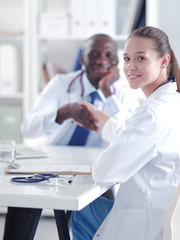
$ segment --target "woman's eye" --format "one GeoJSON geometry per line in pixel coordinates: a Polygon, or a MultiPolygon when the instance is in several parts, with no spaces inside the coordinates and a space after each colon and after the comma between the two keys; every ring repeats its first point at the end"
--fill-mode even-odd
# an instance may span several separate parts
{"type": "Polygon", "coordinates": [[[144,60],[144,57],[138,57],[139,62],[140,61],[144,60]]]}
{"type": "Polygon", "coordinates": [[[124,61],[128,61],[130,59],[128,57],[124,57],[124,61]]]}

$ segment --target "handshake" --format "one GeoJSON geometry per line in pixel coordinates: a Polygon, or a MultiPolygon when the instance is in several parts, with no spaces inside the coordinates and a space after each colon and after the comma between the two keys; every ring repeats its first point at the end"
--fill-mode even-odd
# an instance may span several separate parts
{"type": "Polygon", "coordinates": [[[105,122],[110,118],[110,116],[104,112],[98,109],[93,105],[91,103],[85,102],[79,102],[78,104],[84,108],[85,108],[85,111],[87,111],[87,117],[86,121],[82,123],[83,122],[74,120],[78,125],[82,126],[90,130],[92,130],[96,131],[100,133],[101,132],[101,128],[98,124],[99,122],[101,126],[104,126],[105,122]]]}

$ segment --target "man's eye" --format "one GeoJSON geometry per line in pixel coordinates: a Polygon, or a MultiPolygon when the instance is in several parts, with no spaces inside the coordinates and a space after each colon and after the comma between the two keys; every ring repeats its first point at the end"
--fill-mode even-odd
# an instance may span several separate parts
{"type": "Polygon", "coordinates": [[[106,55],[107,57],[108,58],[112,60],[116,59],[115,58],[115,56],[110,53],[106,55]]]}
{"type": "Polygon", "coordinates": [[[90,57],[94,58],[98,56],[98,53],[96,52],[91,52],[90,57]]]}

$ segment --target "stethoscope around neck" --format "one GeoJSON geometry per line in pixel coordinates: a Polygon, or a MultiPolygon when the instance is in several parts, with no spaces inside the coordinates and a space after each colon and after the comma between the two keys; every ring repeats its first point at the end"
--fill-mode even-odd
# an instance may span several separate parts
{"type": "Polygon", "coordinates": [[[72,85],[73,85],[75,81],[79,78],[80,80],[81,92],[81,96],[85,95],[84,94],[84,89],[83,80],[82,82],[83,75],[85,71],[83,69],[81,72],[72,79],[68,87],[67,92],[70,93],[72,85]]]}
{"type": "MultiPolygon", "coordinates": [[[[83,70],[73,78],[69,84],[67,91],[67,93],[70,93],[72,85],[73,85],[75,81],[79,78],[81,89],[81,97],[85,96],[84,95],[84,90],[83,79],[83,75],[85,71],[86,70],[83,70]]],[[[113,93],[114,95],[116,90],[114,86],[113,85],[113,93]]]]}

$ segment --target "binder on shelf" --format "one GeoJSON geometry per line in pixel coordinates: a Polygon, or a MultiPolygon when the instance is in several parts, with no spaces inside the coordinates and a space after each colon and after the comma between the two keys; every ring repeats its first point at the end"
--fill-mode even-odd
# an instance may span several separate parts
{"type": "Polygon", "coordinates": [[[78,49],[77,57],[76,57],[74,65],[72,70],[75,71],[80,70],[81,69],[81,65],[80,61],[82,53],[83,53],[83,49],[81,48],[78,49]]]}
{"type": "Polygon", "coordinates": [[[116,26],[117,18],[116,20],[117,12],[117,5],[116,0],[85,0],[87,1],[81,0],[71,0],[71,28],[72,36],[75,37],[89,37],[94,34],[99,33],[105,33],[110,35],[114,35],[116,32],[116,26]]]}
{"type": "Polygon", "coordinates": [[[123,35],[129,34],[132,30],[135,19],[137,17],[137,13],[139,12],[138,8],[139,6],[139,2],[142,0],[131,0],[129,4],[128,10],[126,16],[125,20],[124,18],[124,23],[123,25],[121,34],[125,34],[123,35]]]}
{"type": "Polygon", "coordinates": [[[69,35],[69,18],[67,13],[65,12],[57,12],[59,13],[53,12],[45,12],[40,14],[40,34],[43,35],[58,36],[65,37],[69,35]]]}
{"type": "Polygon", "coordinates": [[[99,22],[100,15],[98,7],[98,1],[96,0],[86,0],[86,16],[85,20],[86,30],[86,36],[88,37],[99,32],[100,31],[100,27],[99,22]]]}
{"type": "Polygon", "coordinates": [[[86,1],[82,0],[75,0],[77,1],[71,0],[70,3],[70,7],[71,25],[70,29],[72,37],[84,37],[85,33],[85,22],[86,12],[85,14],[86,1]]]}
{"type": "Polygon", "coordinates": [[[139,0],[137,4],[136,12],[132,26],[131,31],[140,27],[146,26],[145,25],[145,0],[139,0]]]}
{"type": "Polygon", "coordinates": [[[42,67],[43,69],[44,83],[47,84],[55,75],[59,73],[63,73],[64,71],[59,67],[58,67],[53,63],[49,61],[47,62],[45,62],[42,67]]]}
{"type": "Polygon", "coordinates": [[[8,43],[5,43],[0,45],[0,93],[6,94],[8,95],[14,93],[16,93],[18,89],[18,56],[16,47],[12,44],[8,43]]]}
{"type": "Polygon", "coordinates": [[[111,35],[115,35],[117,30],[117,1],[115,0],[105,0],[107,1],[102,0],[98,0],[97,3],[98,4],[97,9],[99,9],[97,19],[96,17],[96,21],[98,21],[99,28],[99,32],[104,33],[111,35]]]}

